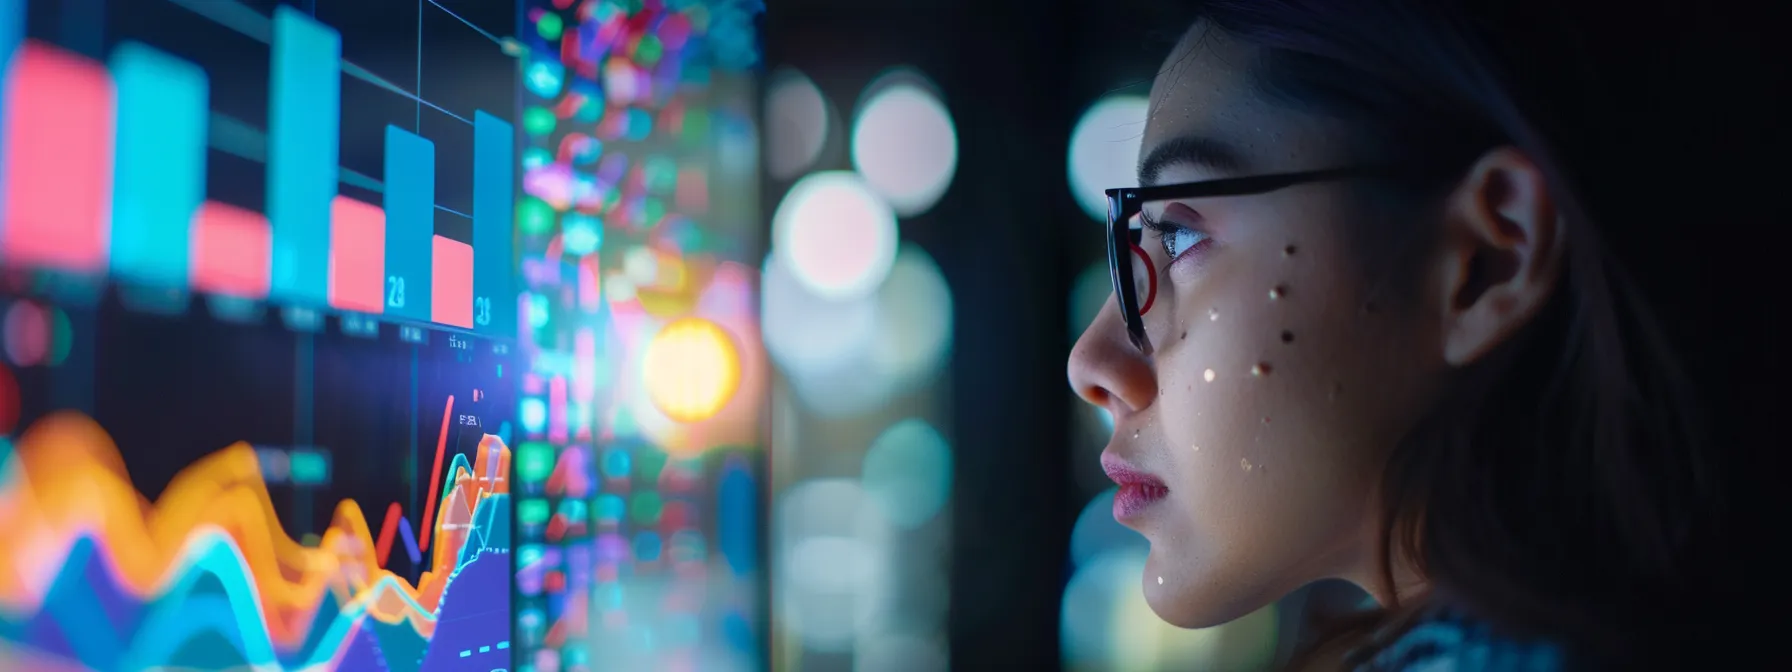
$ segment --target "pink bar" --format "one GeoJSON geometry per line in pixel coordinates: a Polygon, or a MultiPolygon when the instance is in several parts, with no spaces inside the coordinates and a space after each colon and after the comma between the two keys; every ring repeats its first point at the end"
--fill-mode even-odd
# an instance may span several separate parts
{"type": "Polygon", "coordinates": [[[549,441],[557,443],[564,443],[569,440],[567,409],[567,386],[565,377],[556,375],[550,381],[548,424],[549,441]]]}
{"type": "Polygon", "coordinates": [[[191,246],[191,277],[195,288],[203,292],[255,299],[267,298],[270,284],[270,265],[272,244],[271,229],[265,215],[238,207],[207,200],[195,216],[191,246]]]}
{"type": "Polygon", "coordinates": [[[6,114],[4,232],[1,242],[7,261],[28,266],[48,266],[76,272],[99,272],[106,266],[112,201],[116,95],[114,85],[103,65],[44,43],[27,40],[19,49],[4,79],[11,108],[6,114]]]}
{"type": "Polygon", "coordinates": [[[431,299],[432,307],[431,318],[434,322],[471,329],[473,325],[473,252],[472,246],[437,235],[433,239],[431,299]]]}
{"type": "Polygon", "coordinates": [[[382,313],[384,305],[385,213],[383,208],[339,195],[332,202],[328,301],[333,308],[369,313],[382,313]]]}

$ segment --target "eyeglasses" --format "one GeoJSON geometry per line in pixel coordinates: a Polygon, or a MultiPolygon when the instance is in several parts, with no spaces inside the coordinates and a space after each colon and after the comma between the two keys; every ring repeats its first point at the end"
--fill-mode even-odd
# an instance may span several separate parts
{"type": "Polygon", "coordinates": [[[1144,187],[1109,189],[1105,191],[1108,202],[1107,237],[1108,257],[1113,286],[1131,342],[1146,354],[1151,354],[1152,347],[1144,327],[1143,318],[1155,301],[1158,274],[1149,254],[1141,247],[1143,228],[1133,226],[1132,221],[1140,215],[1146,202],[1262,194],[1297,185],[1321,181],[1385,175],[1390,171],[1377,168],[1343,168],[1279,174],[1230,178],[1144,187]]]}

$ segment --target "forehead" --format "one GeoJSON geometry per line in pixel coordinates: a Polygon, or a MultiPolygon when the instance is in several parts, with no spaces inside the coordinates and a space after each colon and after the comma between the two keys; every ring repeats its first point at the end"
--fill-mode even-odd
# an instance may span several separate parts
{"type": "MultiPolygon", "coordinates": [[[[1241,159],[1240,173],[1258,174],[1324,168],[1341,154],[1330,140],[1336,131],[1320,119],[1277,104],[1264,97],[1254,86],[1253,69],[1261,50],[1218,31],[1198,25],[1190,30],[1166,59],[1153,83],[1148,118],[1141,148],[1141,161],[1165,143],[1191,138],[1227,146],[1241,159]]],[[[1209,178],[1211,172],[1187,165],[1168,168],[1158,182],[1209,178]]]]}

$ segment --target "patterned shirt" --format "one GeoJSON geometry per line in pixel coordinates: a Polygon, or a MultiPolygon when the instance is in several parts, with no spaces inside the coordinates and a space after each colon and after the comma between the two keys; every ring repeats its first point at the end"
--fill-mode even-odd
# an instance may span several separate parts
{"type": "Polygon", "coordinates": [[[1550,642],[1510,639],[1492,633],[1487,627],[1463,619],[1444,616],[1427,620],[1409,630],[1379,652],[1367,663],[1356,667],[1354,672],[1565,672],[1570,669],[1560,648],[1550,642]]]}

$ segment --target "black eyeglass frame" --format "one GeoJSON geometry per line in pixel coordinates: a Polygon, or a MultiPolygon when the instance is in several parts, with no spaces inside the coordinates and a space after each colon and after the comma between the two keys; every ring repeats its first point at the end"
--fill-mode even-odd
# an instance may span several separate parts
{"type": "MultiPolygon", "coordinates": [[[[1113,287],[1131,342],[1147,355],[1152,354],[1152,347],[1144,327],[1142,310],[1136,288],[1132,262],[1127,258],[1142,241],[1143,230],[1131,228],[1127,222],[1140,214],[1145,202],[1263,194],[1302,184],[1324,181],[1389,175],[1392,171],[1382,168],[1359,168],[1331,169],[1216,179],[1182,183],[1105,190],[1108,203],[1107,234],[1107,250],[1113,287]]],[[[1154,301],[1156,280],[1154,272],[1147,302],[1154,301]]]]}

